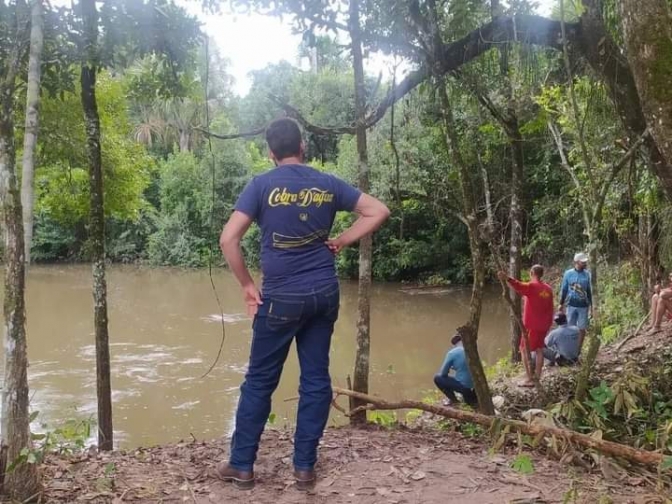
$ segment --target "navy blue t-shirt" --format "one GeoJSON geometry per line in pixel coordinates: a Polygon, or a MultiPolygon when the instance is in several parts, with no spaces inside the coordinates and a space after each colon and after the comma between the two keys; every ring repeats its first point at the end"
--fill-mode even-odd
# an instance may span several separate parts
{"type": "Polygon", "coordinates": [[[263,174],[255,177],[249,182],[239,197],[234,208],[255,220],[261,229],[261,263],[263,278],[262,293],[267,294],[278,294],[284,292],[298,293],[307,292],[336,280],[335,257],[325,244],[329,236],[337,211],[353,211],[362,192],[334,176],[318,171],[308,166],[295,164],[278,166],[263,174]]]}

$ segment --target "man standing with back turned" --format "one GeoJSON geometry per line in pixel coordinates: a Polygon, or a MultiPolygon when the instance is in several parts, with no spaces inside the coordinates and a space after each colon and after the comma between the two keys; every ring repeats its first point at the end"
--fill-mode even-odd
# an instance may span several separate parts
{"type": "Polygon", "coordinates": [[[336,275],[334,254],[376,230],[389,217],[389,210],[383,203],[331,175],[323,173],[303,164],[304,145],[298,123],[284,117],[271,123],[266,130],[266,138],[275,168],[252,179],[242,192],[220,238],[222,252],[241,286],[249,315],[254,316],[252,345],[248,369],[240,394],[229,460],[217,465],[217,476],[243,490],[254,487],[254,465],[261,435],[271,410],[271,396],[278,384],[291,343],[295,337],[301,372],[293,461],[297,488],[308,491],[316,480],[314,468],[317,458],[317,447],[328,419],[332,395],[329,367],[330,341],[339,310],[339,287],[336,275]],[[261,264],[264,283],[260,292],[246,268],[240,245],[241,239],[255,220],[261,228],[261,264]],[[337,211],[353,211],[360,216],[350,228],[333,240],[329,236],[337,211]]]}

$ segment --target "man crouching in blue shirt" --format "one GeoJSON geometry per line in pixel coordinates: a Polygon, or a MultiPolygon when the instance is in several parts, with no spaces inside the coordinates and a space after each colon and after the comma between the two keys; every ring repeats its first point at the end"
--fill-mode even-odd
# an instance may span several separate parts
{"type": "Polygon", "coordinates": [[[330,341],[339,310],[339,286],[336,274],[334,254],[376,230],[388,217],[390,212],[384,204],[332,175],[320,172],[304,164],[304,145],[298,123],[286,118],[273,121],[266,130],[266,139],[276,168],[253,178],[242,192],[220,238],[221,249],[233,273],[242,287],[248,314],[254,316],[249,365],[241,390],[228,464],[222,461],[217,467],[217,476],[243,490],[254,487],[254,465],[261,435],[271,410],[271,397],[278,384],[291,343],[295,337],[301,373],[293,461],[297,488],[307,490],[314,486],[318,444],[328,419],[332,395],[329,367],[330,341]],[[263,277],[262,290],[258,289],[246,267],[240,246],[241,239],[255,220],[261,229],[261,266],[263,277]],[[337,211],[353,211],[360,216],[349,229],[335,239],[328,239],[337,211]]]}
{"type": "Polygon", "coordinates": [[[467,363],[464,349],[462,344],[460,335],[456,334],[451,341],[454,346],[446,355],[444,361],[438,374],[435,375],[434,380],[437,387],[445,394],[447,398],[444,402],[444,405],[449,406],[458,402],[455,393],[461,394],[465,402],[474,408],[477,408],[477,397],[473,387],[473,383],[467,363]],[[451,369],[455,370],[454,377],[449,375],[451,369]]]}

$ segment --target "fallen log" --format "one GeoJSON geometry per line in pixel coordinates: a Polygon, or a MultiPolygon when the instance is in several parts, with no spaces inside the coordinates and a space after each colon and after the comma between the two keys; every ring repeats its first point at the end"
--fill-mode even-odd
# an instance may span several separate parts
{"type": "Polygon", "coordinates": [[[519,432],[533,436],[555,436],[584,447],[596,450],[604,454],[624,459],[644,465],[658,468],[666,457],[662,453],[637,449],[626,445],[599,439],[567,429],[519,421],[502,417],[496,417],[459,409],[433,405],[411,400],[403,400],[399,402],[391,402],[369,395],[337,387],[333,387],[334,394],[356,398],[369,404],[378,410],[417,409],[459,421],[475,423],[491,429],[498,421],[501,426],[507,426],[519,432]]]}

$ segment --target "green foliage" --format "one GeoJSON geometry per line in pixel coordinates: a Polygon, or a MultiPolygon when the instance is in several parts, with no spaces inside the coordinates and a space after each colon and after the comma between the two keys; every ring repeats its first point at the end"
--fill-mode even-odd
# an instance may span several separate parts
{"type": "Polygon", "coordinates": [[[485,366],[486,377],[489,382],[497,378],[510,378],[519,374],[521,370],[521,363],[512,363],[509,357],[503,357],[494,364],[490,366],[485,366]]]}
{"type": "Polygon", "coordinates": [[[194,154],[187,152],[171,155],[159,168],[159,187],[160,211],[157,221],[157,230],[148,238],[148,259],[154,264],[167,265],[202,266],[207,263],[211,249],[217,241],[222,222],[232,209],[233,203],[246,182],[246,166],[248,159],[248,151],[240,144],[230,144],[229,148],[215,150],[214,159],[206,157],[199,160],[194,154]],[[214,195],[212,185],[213,169],[215,179],[214,195]]]}
{"type": "Polygon", "coordinates": [[[367,411],[367,421],[368,421],[385,428],[390,428],[397,424],[397,417],[396,412],[392,411],[367,411]]]}
{"type": "MultiPolygon", "coordinates": [[[[60,426],[51,431],[46,424],[42,424],[43,433],[32,433],[31,437],[33,444],[31,448],[26,447],[22,449],[18,457],[9,464],[7,472],[13,471],[22,464],[41,464],[47,454],[54,453],[59,454],[74,454],[84,450],[87,442],[91,436],[92,427],[95,426],[95,422],[92,417],[86,419],[69,419],[60,426]]],[[[33,411],[30,417],[31,424],[37,419],[40,411],[33,411]]]]}
{"type": "Polygon", "coordinates": [[[553,413],[557,415],[574,430],[594,432],[603,438],[647,449],[657,449],[672,454],[671,430],[672,420],[672,401],[668,399],[669,389],[667,377],[672,376],[672,369],[667,366],[657,370],[652,376],[661,376],[660,380],[652,380],[641,377],[630,362],[619,373],[614,381],[609,384],[604,381],[590,389],[588,396],[584,402],[569,401],[555,406],[553,413]]]}
{"type": "Polygon", "coordinates": [[[535,470],[534,465],[532,459],[529,454],[522,453],[517,455],[510,465],[513,470],[521,474],[526,475],[533,474],[535,470]]]}
{"type": "Polygon", "coordinates": [[[642,320],[645,315],[641,302],[641,281],[639,273],[632,263],[626,262],[616,267],[606,268],[601,268],[601,276],[600,280],[602,288],[601,309],[602,334],[601,335],[603,342],[608,343],[620,337],[628,331],[636,328],[642,320]]]}
{"type": "Polygon", "coordinates": [[[477,438],[481,436],[484,432],[483,428],[481,425],[468,422],[463,422],[459,424],[460,432],[467,437],[472,438],[477,438]]]}
{"type": "MultiPolygon", "coordinates": [[[[85,146],[85,127],[77,88],[76,93],[67,93],[61,98],[45,99],[42,104],[41,128],[44,132],[45,146],[40,153],[39,169],[36,178],[36,213],[44,212],[61,224],[73,225],[89,217],[89,182],[85,146]]],[[[107,216],[130,221],[138,219],[145,203],[143,195],[149,184],[156,163],[143,149],[129,138],[131,128],[122,82],[106,74],[101,74],[97,86],[97,96],[101,119],[102,139],[102,158],[105,177],[105,211],[107,216]]]]}

